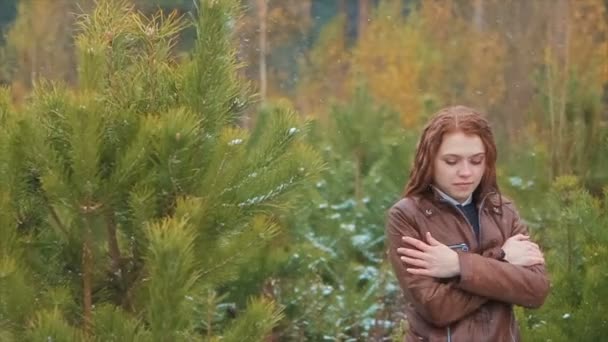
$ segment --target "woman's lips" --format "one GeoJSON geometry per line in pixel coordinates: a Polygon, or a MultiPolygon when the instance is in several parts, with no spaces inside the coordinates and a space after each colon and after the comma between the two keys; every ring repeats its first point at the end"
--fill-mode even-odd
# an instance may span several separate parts
{"type": "Polygon", "coordinates": [[[472,184],[473,183],[455,183],[454,186],[459,189],[465,189],[469,188],[472,184]]]}

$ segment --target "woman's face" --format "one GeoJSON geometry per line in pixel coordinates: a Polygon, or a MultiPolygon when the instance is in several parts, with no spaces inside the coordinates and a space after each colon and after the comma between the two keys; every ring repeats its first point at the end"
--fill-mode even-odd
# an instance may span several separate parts
{"type": "Polygon", "coordinates": [[[483,176],[485,169],[485,149],[481,138],[477,135],[467,135],[457,130],[456,132],[445,134],[442,142],[434,162],[434,173],[433,175],[434,185],[454,199],[460,202],[466,201],[479,184],[483,176]]]}

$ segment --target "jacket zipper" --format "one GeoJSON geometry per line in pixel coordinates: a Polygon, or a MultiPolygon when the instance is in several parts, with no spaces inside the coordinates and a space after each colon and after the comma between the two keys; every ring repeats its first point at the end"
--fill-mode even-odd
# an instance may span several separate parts
{"type": "MultiPolygon", "coordinates": [[[[481,225],[481,212],[486,199],[491,193],[488,193],[483,197],[478,210],[479,235],[479,236],[476,235],[473,226],[466,216],[454,205],[450,203],[454,208],[465,220],[469,225],[474,236],[476,240],[477,246],[479,249],[481,242],[481,236],[482,232],[481,225]]],[[[451,328],[449,325],[447,328],[447,342],[451,342],[451,328]]],[[[465,243],[459,245],[453,246],[449,247],[454,247],[463,245],[466,247],[465,243]]]]}
{"type": "MultiPolygon", "coordinates": [[[[452,206],[453,206],[456,211],[463,217],[468,224],[471,229],[472,234],[474,238],[475,243],[479,246],[479,242],[477,238],[478,238],[474,230],[474,228],[473,226],[464,213],[463,214],[459,208],[455,205],[451,203],[447,202],[452,206]]],[[[480,233],[481,231],[481,226],[480,228],[480,233]]]]}
{"type": "Polygon", "coordinates": [[[485,201],[489,195],[494,194],[494,192],[489,192],[483,197],[479,207],[478,214],[479,234],[478,243],[478,247],[481,247],[482,235],[481,218],[481,212],[482,212],[485,201]]]}
{"type": "Polygon", "coordinates": [[[469,249],[468,245],[465,243],[460,243],[462,244],[449,245],[448,247],[452,249],[459,249],[465,252],[467,252],[469,249]]]}
{"type": "Polygon", "coordinates": [[[481,241],[481,236],[482,232],[481,225],[481,212],[486,199],[493,192],[489,193],[488,193],[483,197],[478,210],[479,233],[479,236],[476,235],[473,226],[464,213],[455,205],[449,202],[448,202],[465,220],[468,224],[471,229],[474,238],[478,248],[480,247],[481,241]]]}
{"type": "Polygon", "coordinates": [[[513,310],[513,306],[511,306],[511,312],[509,330],[512,342],[516,342],[515,339],[513,332],[513,328],[515,319],[514,315],[515,315],[513,310]]]}

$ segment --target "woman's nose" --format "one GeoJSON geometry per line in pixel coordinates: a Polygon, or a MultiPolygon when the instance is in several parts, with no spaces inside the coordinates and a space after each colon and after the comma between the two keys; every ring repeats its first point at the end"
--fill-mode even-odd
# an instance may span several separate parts
{"type": "Polygon", "coordinates": [[[465,177],[471,175],[471,169],[469,164],[465,162],[459,170],[458,175],[465,177]]]}

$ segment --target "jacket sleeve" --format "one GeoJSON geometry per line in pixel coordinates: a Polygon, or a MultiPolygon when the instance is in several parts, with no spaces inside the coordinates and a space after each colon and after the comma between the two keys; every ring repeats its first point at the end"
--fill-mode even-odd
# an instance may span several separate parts
{"type": "MultiPolygon", "coordinates": [[[[527,267],[514,265],[473,253],[462,253],[459,258],[461,272],[457,287],[468,292],[488,298],[529,308],[537,308],[541,306],[549,292],[550,285],[544,264],[527,267]]],[[[511,236],[518,234],[527,234],[528,230],[515,209],[510,206],[505,209],[510,210],[513,218],[511,236]]]]}
{"type": "Polygon", "coordinates": [[[443,327],[460,320],[476,310],[487,302],[486,298],[469,293],[456,287],[454,281],[442,282],[436,278],[411,274],[406,271],[406,266],[397,253],[397,248],[403,246],[402,237],[410,236],[421,240],[421,234],[415,227],[400,208],[394,206],[388,213],[386,230],[388,250],[388,256],[405,297],[407,301],[411,303],[419,314],[430,323],[438,327],[443,327]]]}

